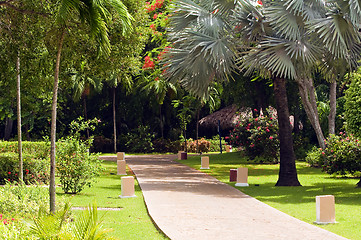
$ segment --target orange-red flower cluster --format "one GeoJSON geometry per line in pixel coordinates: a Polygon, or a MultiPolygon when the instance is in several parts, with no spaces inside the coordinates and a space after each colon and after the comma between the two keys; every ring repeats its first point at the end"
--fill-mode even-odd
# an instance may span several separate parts
{"type": "Polygon", "coordinates": [[[146,2],[147,7],[146,8],[147,12],[151,12],[157,9],[157,8],[161,8],[163,6],[164,2],[164,0],[155,0],[157,1],[153,4],[152,5],[148,2],[146,2]]]}
{"type": "Polygon", "coordinates": [[[142,68],[144,69],[148,69],[149,68],[153,69],[155,65],[153,60],[148,56],[145,57],[145,62],[142,68]]]}

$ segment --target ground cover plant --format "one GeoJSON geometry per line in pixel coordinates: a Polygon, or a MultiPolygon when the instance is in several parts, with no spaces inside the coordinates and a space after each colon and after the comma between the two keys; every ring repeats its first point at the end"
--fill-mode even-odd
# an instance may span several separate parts
{"type": "MultiPolygon", "coordinates": [[[[135,192],[136,198],[129,198],[123,199],[119,198],[121,191],[121,176],[116,175],[117,167],[115,162],[105,161],[101,164],[105,169],[101,175],[102,176],[96,178],[96,181],[92,187],[84,189],[81,193],[74,195],[65,194],[60,188],[57,188],[57,195],[69,199],[73,207],[86,207],[93,202],[96,201],[98,208],[115,208],[112,210],[99,210],[98,215],[102,217],[102,224],[104,228],[113,230],[108,234],[118,239],[167,239],[164,235],[157,230],[154,225],[147,212],[141,190],[137,182],[135,186],[135,192]]],[[[73,210],[74,214],[76,215],[82,211],[79,210],[73,210]]],[[[128,177],[132,173],[128,171],[128,177]]]]}
{"type": "MultiPolygon", "coordinates": [[[[297,162],[298,175],[303,187],[275,187],[275,183],[277,182],[279,166],[278,164],[261,164],[253,163],[242,157],[237,153],[226,153],[222,154],[210,154],[210,169],[202,171],[215,177],[221,181],[233,186],[236,184],[229,182],[229,168],[245,167],[249,168],[249,176],[248,180],[250,187],[237,188],[241,191],[277,209],[301,220],[312,224],[316,219],[315,195],[334,195],[336,203],[336,218],[337,224],[321,225],[316,225],[342,236],[351,239],[358,239],[361,235],[359,212],[361,211],[361,188],[356,188],[357,178],[345,178],[332,176],[322,172],[321,168],[311,168],[306,162],[297,162]]],[[[201,163],[200,156],[189,156],[187,160],[181,160],[180,162],[196,169],[200,169],[201,163]]]]}

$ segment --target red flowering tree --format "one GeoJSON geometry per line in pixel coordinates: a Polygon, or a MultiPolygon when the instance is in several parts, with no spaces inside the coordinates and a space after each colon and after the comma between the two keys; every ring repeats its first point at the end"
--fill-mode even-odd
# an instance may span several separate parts
{"type": "Polygon", "coordinates": [[[236,125],[234,129],[230,132],[229,143],[236,147],[242,147],[245,153],[250,159],[254,159],[259,156],[258,160],[262,161],[271,162],[279,162],[279,148],[278,129],[277,118],[271,115],[267,116],[262,115],[256,118],[248,118],[240,120],[236,125]]]}

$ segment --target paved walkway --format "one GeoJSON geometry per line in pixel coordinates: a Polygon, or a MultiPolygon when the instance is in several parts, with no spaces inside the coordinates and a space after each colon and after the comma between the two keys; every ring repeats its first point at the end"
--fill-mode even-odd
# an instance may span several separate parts
{"type": "Polygon", "coordinates": [[[173,161],[176,156],[168,155],[157,156],[126,156],[126,162],[135,174],[142,190],[149,213],[156,224],[170,239],[175,240],[225,239],[278,240],[301,240],[346,239],[337,235],[294,218],[275,209],[208,175],[173,161]]]}

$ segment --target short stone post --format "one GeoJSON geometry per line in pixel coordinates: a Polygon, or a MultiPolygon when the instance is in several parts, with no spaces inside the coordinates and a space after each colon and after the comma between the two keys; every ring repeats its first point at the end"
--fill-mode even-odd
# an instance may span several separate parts
{"type": "Polygon", "coordinates": [[[126,161],[124,160],[117,160],[117,175],[127,175],[126,170],[126,161]]]}
{"type": "Polygon", "coordinates": [[[237,169],[230,169],[230,182],[236,182],[237,180],[237,169]]]}
{"type": "Polygon", "coordinates": [[[178,151],[177,159],[180,160],[181,160],[181,153],[184,151],[178,151]]]}
{"type": "Polygon", "coordinates": [[[136,197],[135,194],[134,181],[134,177],[132,176],[127,176],[125,177],[121,177],[121,195],[118,197],[123,198],[127,198],[136,197]]]}
{"type": "Polygon", "coordinates": [[[199,169],[210,169],[209,166],[209,157],[207,156],[202,156],[201,159],[201,168],[199,169]]]}
{"type": "Polygon", "coordinates": [[[335,199],[333,195],[323,195],[319,196],[316,196],[316,219],[315,223],[318,224],[323,224],[336,223],[335,218],[335,199]]]}
{"type": "Polygon", "coordinates": [[[248,181],[248,168],[238,168],[237,171],[237,184],[236,182],[235,186],[243,186],[241,187],[249,186],[248,181]]]}
{"type": "Polygon", "coordinates": [[[117,152],[117,160],[125,160],[125,153],[123,152],[117,152]]]}

